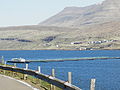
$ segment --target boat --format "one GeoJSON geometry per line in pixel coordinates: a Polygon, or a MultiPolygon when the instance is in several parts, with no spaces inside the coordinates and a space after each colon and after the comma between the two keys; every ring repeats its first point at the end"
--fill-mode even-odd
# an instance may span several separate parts
{"type": "Polygon", "coordinates": [[[6,61],[9,63],[29,63],[31,61],[28,61],[23,58],[12,58],[11,61],[6,61]]]}

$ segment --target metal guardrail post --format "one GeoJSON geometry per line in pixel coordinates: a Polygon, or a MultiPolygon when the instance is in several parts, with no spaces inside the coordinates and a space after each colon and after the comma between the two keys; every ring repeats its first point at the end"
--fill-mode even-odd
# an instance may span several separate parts
{"type": "Polygon", "coordinates": [[[70,72],[68,72],[68,83],[72,84],[70,83],[72,83],[72,73],[70,72]]]}
{"type": "Polygon", "coordinates": [[[41,73],[41,68],[42,67],[38,66],[38,72],[41,73]]]}
{"type": "Polygon", "coordinates": [[[14,67],[16,67],[16,63],[14,63],[14,67]]]}
{"type": "Polygon", "coordinates": [[[2,63],[3,65],[4,63],[4,56],[1,57],[2,63]]]}
{"type": "Polygon", "coordinates": [[[52,69],[52,77],[55,77],[55,69],[52,69]]]}
{"type": "Polygon", "coordinates": [[[26,64],[26,70],[28,70],[28,64],[26,64]]]}
{"type": "Polygon", "coordinates": [[[4,63],[5,67],[6,65],[6,60],[4,63]]]}
{"type": "MultiPolygon", "coordinates": [[[[56,90],[56,87],[55,86],[51,84],[50,90],[56,90]]],[[[52,77],[55,77],[55,69],[52,69],[52,77]]]]}
{"type": "Polygon", "coordinates": [[[90,90],[95,90],[95,85],[96,79],[91,79],[91,81],[90,90]]]}
{"type": "MultiPolygon", "coordinates": [[[[23,79],[26,80],[28,75],[27,74],[23,74],[23,79]]],[[[25,69],[28,70],[28,65],[27,63],[25,69]]]]}
{"type": "MultiPolygon", "coordinates": [[[[41,68],[42,67],[38,66],[38,73],[41,73],[41,68]]],[[[39,82],[41,88],[41,79],[39,79],[39,82]]]]}

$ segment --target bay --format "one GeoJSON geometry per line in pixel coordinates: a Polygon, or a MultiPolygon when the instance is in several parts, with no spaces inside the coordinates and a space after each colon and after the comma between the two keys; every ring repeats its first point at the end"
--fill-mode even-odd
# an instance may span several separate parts
{"type": "MultiPolygon", "coordinates": [[[[53,67],[56,71],[56,77],[63,80],[67,81],[67,72],[72,72],[72,77],[73,75],[72,81],[73,84],[79,87],[83,90],[89,90],[90,86],[90,79],[94,78],[97,80],[96,83],[96,90],[120,90],[120,59],[110,59],[102,60],[98,59],[100,60],[89,60],[73,61],[55,62],[33,62],[29,64],[29,69],[32,69],[37,70],[37,67],[41,65],[42,73],[51,75],[51,71],[53,67]]],[[[44,60],[50,59],[54,59],[71,58],[90,57],[120,57],[120,50],[102,50],[84,51],[73,51],[55,50],[18,50],[16,51],[0,51],[0,56],[4,56],[5,58],[5,60],[10,60],[13,58],[20,58],[18,57],[24,58],[28,60],[35,60],[46,59],[44,60]]],[[[17,67],[25,68],[25,64],[17,64],[17,67]]]]}

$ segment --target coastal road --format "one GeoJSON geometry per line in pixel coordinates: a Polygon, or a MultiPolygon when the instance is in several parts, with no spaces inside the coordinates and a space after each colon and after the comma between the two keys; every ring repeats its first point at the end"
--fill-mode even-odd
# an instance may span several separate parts
{"type": "Polygon", "coordinates": [[[6,76],[0,75],[0,90],[36,90],[34,89],[33,89],[30,87],[20,82],[15,80],[15,79],[10,78],[6,76]]]}

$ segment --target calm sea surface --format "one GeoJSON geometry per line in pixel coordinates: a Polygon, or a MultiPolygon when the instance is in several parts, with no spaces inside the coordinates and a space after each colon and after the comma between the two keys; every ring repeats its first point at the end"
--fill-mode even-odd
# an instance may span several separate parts
{"type": "MultiPolygon", "coordinates": [[[[89,90],[90,80],[90,79],[95,78],[96,78],[96,90],[120,90],[120,59],[108,59],[104,60],[89,60],[73,61],[55,62],[46,62],[48,63],[40,62],[29,63],[29,68],[32,69],[37,70],[37,66],[41,66],[42,70],[42,73],[51,75],[51,70],[53,67],[56,71],[56,77],[63,80],[67,81],[67,72],[72,72],[73,80],[73,84],[79,87],[83,90],[89,90]]],[[[50,59],[55,59],[68,58],[72,58],[89,57],[98,57],[102,56],[103,57],[107,56],[112,57],[120,57],[120,50],[105,50],[87,51],[72,51],[54,50],[22,50],[24,51],[18,50],[20,51],[0,51],[0,56],[4,56],[5,58],[5,60],[10,60],[13,58],[17,58],[21,57],[27,59],[27,60],[31,60],[50,59]]],[[[25,68],[25,64],[17,64],[18,68],[19,67],[25,68]]]]}

